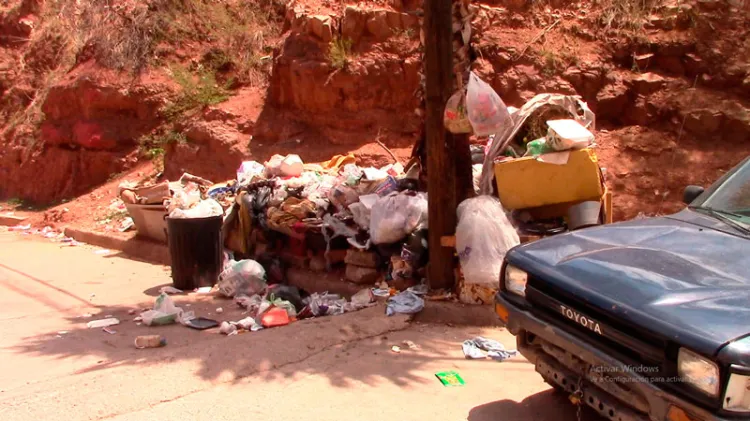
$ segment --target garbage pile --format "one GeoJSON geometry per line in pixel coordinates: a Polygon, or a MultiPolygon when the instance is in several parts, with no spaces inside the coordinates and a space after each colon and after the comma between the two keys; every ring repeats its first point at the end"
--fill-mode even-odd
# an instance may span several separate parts
{"type": "Polygon", "coordinates": [[[594,150],[595,142],[593,132],[596,118],[580,97],[548,94],[537,95],[520,109],[506,106],[498,94],[475,74],[471,72],[468,85],[455,93],[446,104],[444,122],[446,129],[454,133],[472,133],[478,137],[471,149],[475,189],[479,196],[460,203],[457,210],[456,248],[464,277],[458,291],[461,301],[487,304],[493,301],[504,256],[509,249],[520,243],[521,237],[542,237],[604,223],[602,202],[605,194],[603,170],[599,168],[594,150]]]}
{"type": "MultiPolygon", "coordinates": [[[[167,219],[222,217],[223,267],[216,281],[221,294],[227,297],[239,296],[259,305],[268,284],[288,284],[287,270],[292,267],[324,271],[340,270],[346,281],[363,285],[384,284],[392,295],[423,282],[428,258],[427,241],[427,194],[418,190],[418,168],[407,173],[398,161],[380,168],[357,166],[354,155],[338,155],[323,163],[305,164],[299,156],[292,154],[287,156],[275,155],[265,162],[245,161],[237,170],[235,179],[214,183],[186,173],[176,182],[165,182],[151,186],[121,185],[119,193],[140,234],[166,242],[167,219]]],[[[358,307],[329,294],[309,297],[312,316],[320,315],[316,309],[325,308],[326,314],[337,314],[358,307]]],[[[301,309],[295,305],[295,312],[289,311],[288,316],[294,318],[301,309]]],[[[271,299],[267,301],[277,307],[290,308],[271,299]]]]}
{"type": "Polygon", "coordinates": [[[358,284],[372,285],[379,281],[399,281],[399,291],[422,282],[426,262],[427,194],[417,191],[418,173],[406,174],[402,165],[396,163],[379,168],[357,166],[353,155],[339,155],[321,164],[306,164],[296,155],[276,155],[263,164],[252,161],[244,162],[237,171],[237,179],[209,191],[209,196],[216,194],[231,205],[227,208],[225,221],[226,247],[237,255],[257,261],[267,269],[275,268],[268,278],[275,282],[284,282],[283,268],[293,266],[321,271],[343,268],[346,280],[358,284]]]}

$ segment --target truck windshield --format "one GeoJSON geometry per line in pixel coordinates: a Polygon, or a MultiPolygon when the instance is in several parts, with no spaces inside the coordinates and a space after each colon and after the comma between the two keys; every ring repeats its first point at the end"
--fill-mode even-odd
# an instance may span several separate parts
{"type": "Polygon", "coordinates": [[[697,210],[707,211],[716,217],[746,233],[750,233],[750,161],[746,161],[741,167],[730,176],[720,185],[701,203],[693,208],[697,210]]]}

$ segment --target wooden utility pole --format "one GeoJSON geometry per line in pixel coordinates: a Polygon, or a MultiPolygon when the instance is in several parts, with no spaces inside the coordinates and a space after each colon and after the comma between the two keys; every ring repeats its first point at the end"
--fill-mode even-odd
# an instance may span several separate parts
{"type": "Polygon", "coordinates": [[[452,56],[452,0],[426,0],[424,4],[424,20],[425,48],[424,64],[425,82],[425,123],[428,187],[429,225],[429,251],[430,255],[428,277],[430,287],[434,289],[445,288],[452,289],[455,285],[453,248],[441,246],[441,237],[455,234],[456,220],[456,175],[454,138],[445,129],[443,123],[444,107],[451,94],[453,83],[452,56]]]}

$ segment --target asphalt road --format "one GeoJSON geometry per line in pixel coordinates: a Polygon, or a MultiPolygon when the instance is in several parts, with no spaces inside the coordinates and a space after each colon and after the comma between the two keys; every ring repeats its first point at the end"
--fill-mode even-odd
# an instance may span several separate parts
{"type": "MultiPolygon", "coordinates": [[[[11,421],[58,419],[69,421],[88,420],[142,421],[147,420],[289,420],[293,419],[358,420],[439,420],[504,421],[551,419],[565,421],[577,420],[576,411],[563,396],[553,393],[522,357],[502,362],[463,359],[461,341],[479,335],[499,340],[512,349],[514,338],[500,328],[446,324],[433,314],[428,322],[409,321],[404,317],[384,317],[382,305],[340,316],[301,321],[289,326],[227,337],[214,330],[200,332],[178,325],[159,327],[138,326],[129,313],[150,307],[160,287],[170,283],[168,268],[125,259],[114,253],[87,246],[65,247],[58,243],[0,231],[0,419],[11,421]],[[137,334],[163,334],[169,343],[165,348],[136,350],[132,343],[137,334]],[[462,387],[443,387],[434,374],[448,369],[458,371],[467,383],[462,387]],[[115,334],[85,327],[87,322],[108,316],[117,317],[122,323],[111,328],[115,334]],[[410,349],[403,341],[412,341],[420,349],[410,349]],[[401,353],[391,351],[393,344],[401,347],[401,353]]],[[[192,294],[173,298],[179,306],[219,320],[237,320],[244,317],[231,301],[203,295],[192,294]]],[[[443,313],[467,311],[459,306],[442,309],[443,313]]],[[[584,410],[583,420],[599,420],[596,415],[584,410]]]]}

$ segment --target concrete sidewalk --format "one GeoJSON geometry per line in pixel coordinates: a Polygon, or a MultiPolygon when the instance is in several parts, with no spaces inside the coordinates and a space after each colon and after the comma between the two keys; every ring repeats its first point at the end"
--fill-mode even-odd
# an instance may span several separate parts
{"type": "MultiPolygon", "coordinates": [[[[178,325],[155,327],[138,326],[129,311],[151,307],[160,287],[170,283],[167,267],[129,260],[90,246],[69,247],[7,232],[0,234],[0,371],[0,419],[17,421],[64,420],[206,420],[269,419],[278,420],[319,417],[329,420],[421,420],[425,419],[518,420],[552,418],[573,421],[576,413],[564,397],[554,394],[523,358],[499,363],[490,360],[472,361],[464,359],[460,344],[477,334],[500,340],[511,349],[516,340],[502,329],[413,322],[403,316],[385,317],[382,305],[346,315],[305,320],[283,327],[227,337],[215,330],[197,331],[178,325]],[[135,336],[160,333],[169,341],[165,348],[138,350],[132,345],[135,336]],[[458,370],[468,384],[461,388],[444,388],[433,375],[444,370],[458,370]],[[86,322],[109,316],[117,317],[122,323],[112,327],[116,334],[86,328],[86,322]],[[403,342],[409,339],[420,347],[412,351],[403,342]],[[401,353],[391,352],[393,344],[401,347],[401,353]]],[[[230,300],[192,294],[174,297],[176,304],[199,315],[220,320],[237,320],[245,316],[230,300]]],[[[441,310],[461,312],[460,306],[441,310]]]]}

